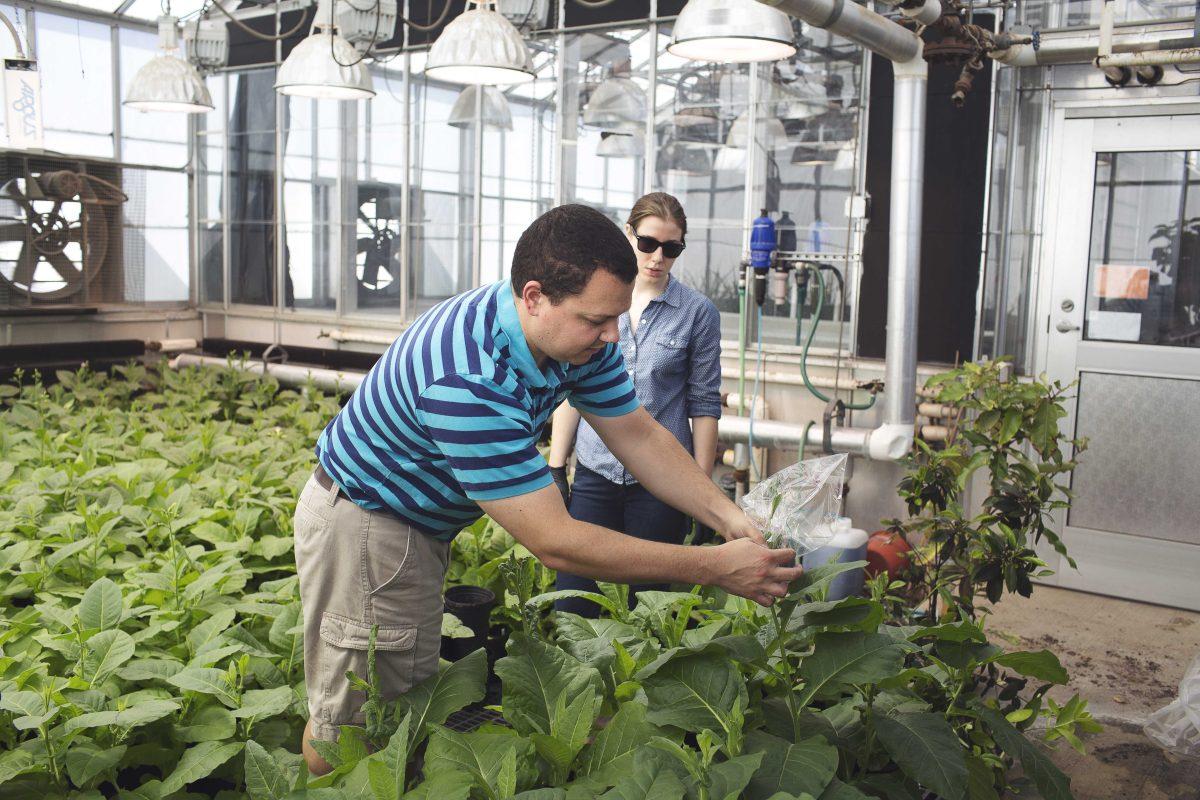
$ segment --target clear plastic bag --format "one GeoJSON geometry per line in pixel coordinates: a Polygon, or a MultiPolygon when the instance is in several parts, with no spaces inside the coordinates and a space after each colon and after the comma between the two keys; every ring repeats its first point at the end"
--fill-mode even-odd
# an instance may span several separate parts
{"type": "Polygon", "coordinates": [[[761,482],[738,502],[747,515],[763,532],[769,544],[775,548],[790,547],[800,557],[827,544],[834,535],[833,523],[840,515],[843,484],[848,457],[844,453],[803,461],[782,470],[761,482]]]}
{"type": "Polygon", "coordinates": [[[1191,663],[1179,685],[1179,695],[1174,701],[1150,715],[1144,727],[1146,735],[1169,752],[1182,757],[1200,758],[1200,654],[1191,663]]]}

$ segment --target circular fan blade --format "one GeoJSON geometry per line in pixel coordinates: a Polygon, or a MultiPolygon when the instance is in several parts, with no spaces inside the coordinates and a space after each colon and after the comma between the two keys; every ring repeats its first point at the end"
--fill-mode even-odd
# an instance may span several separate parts
{"type": "Polygon", "coordinates": [[[28,226],[22,222],[4,222],[0,224],[0,241],[5,241],[12,242],[19,241],[23,242],[27,240],[28,226]]]}
{"type": "Polygon", "coordinates": [[[25,243],[22,248],[17,260],[17,266],[12,279],[14,283],[26,288],[31,287],[35,270],[38,262],[38,255],[36,250],[31,244],[25,243]]]}
{"type": "Polygon", "coordinates": [[[83,272],[69,257],[62,253],[51,255],[47,260],[50,265],[67,285],[58,294],[72,294],[77,290],[82,287],[84,279],[83,272]]]}

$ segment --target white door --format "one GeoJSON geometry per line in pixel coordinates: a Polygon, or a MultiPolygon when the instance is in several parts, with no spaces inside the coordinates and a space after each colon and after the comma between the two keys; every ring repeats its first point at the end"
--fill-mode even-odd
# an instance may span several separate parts
{"type": "Polygon", "coordinates": [[[1057,585],[1184,608],[1200,609],[1200,115],[1123,118],[1073,118],[1061,111],[1055,127],[1045,218],[1042,269],[1037,308],[1038,360],[1051,378],[1078,382],[1064,429],[1090,441],[1071,480],[1073,505],[1057,522],[1078,570],[1050,552],[1057,585]]]}

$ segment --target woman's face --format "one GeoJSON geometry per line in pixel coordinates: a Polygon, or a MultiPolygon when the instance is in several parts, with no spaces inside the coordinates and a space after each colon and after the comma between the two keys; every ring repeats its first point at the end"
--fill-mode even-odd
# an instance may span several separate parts
{"type": "Polygon", "coordinates": [[[663,280],[671,269],[676,258],[665,258],[661,246],[651,253],[645,253],[637,248],[637,235],[654,238],[660,242],[674,241],[683,242],[683,231],[675,222],[652,216],[641,219],[637,224],[636,231],[626,224],[626,233],[636,257],[640,277],[653,281],[663,280]]]}

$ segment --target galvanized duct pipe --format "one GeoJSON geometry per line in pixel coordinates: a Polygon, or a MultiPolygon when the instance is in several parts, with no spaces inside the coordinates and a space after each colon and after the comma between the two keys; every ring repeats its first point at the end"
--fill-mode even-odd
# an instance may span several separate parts
{"type": "Polygon", "coordinates": [[[818,28],[823,28],[857,43],[893,62],[908,62],[921,57],[922,48],[921,42],[915,33],[868,9],[849,0],[758,0],[818,28]]]}

